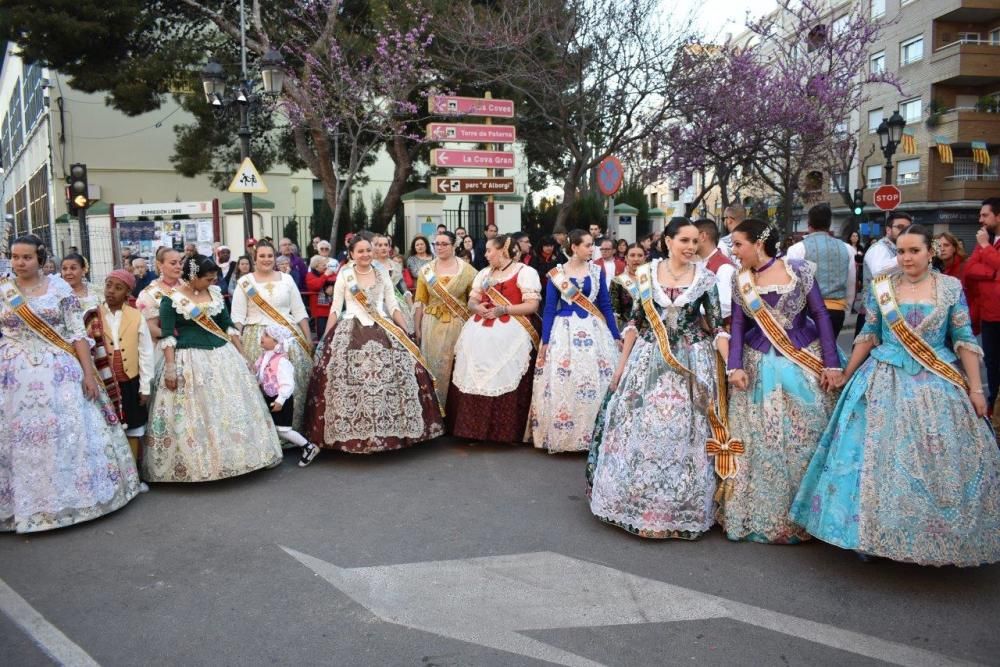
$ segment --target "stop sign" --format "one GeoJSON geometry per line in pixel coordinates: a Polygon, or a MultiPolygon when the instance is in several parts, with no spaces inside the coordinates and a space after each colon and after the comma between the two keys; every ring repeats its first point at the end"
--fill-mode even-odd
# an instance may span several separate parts
{"type": "Polygon", "coordinates": [[[886,211],[891,211],[898,207],[901,202],[901,192],[895,185],[884,185],[875,190],[873,198],[875,206],[881,210],[886,211]]]}

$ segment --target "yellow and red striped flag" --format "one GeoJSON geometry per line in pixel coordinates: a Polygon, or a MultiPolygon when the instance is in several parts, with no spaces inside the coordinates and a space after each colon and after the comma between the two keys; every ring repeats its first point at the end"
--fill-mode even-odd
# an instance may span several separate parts
{"type": "Polygon", "coordinates": [[[904,128],[901,140],[901,146],[903,154],[912,155],[917,154],[917,146],[915,138],[915,133],[913,128],[904,128]]]}
{"type": "Polygon", "coordinates": [[[982,141],[971,141],[973,161],[988,167],[990,164],[991,159],[986,142],[982,141]]]}
{"type": "Polygon", "coordinates": [[[934,141],[937,148],[940,160],[944,164],[954,164],[953,155],[949,140],[945,137],[940,135],[934,135],[934,141]]]}

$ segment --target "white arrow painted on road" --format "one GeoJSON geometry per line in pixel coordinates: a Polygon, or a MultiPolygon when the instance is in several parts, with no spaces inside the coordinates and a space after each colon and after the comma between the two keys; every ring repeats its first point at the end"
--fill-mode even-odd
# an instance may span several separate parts
{"type": "Polygon", "coordinates": [[[602,667],[599,663],[520,634],[524,631],[726,618],[892,664],[920,667],[973,664],[929,651],[633,575],[612,568],[550,552],[543,552],[373,567],[344,568],[282,546],[283,550],[384,621],[495,649],[571,667],[602,667]]]}

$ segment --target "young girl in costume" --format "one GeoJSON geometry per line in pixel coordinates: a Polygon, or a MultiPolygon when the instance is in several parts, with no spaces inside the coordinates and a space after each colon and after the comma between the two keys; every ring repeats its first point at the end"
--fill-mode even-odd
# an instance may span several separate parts
{"type": "Polygon", "coordinates": [[[255,374],[280,439],[302,449],[299,467],[307,467],[319,453],[319,448],[305,439],[301,434],[292,428],[295,382],[293,366],[287,357],[286,346],[294,343],[291,333],[284,327],[272,324],[266,327],[260,339],[261,353],[254,365],[255,374]]]}

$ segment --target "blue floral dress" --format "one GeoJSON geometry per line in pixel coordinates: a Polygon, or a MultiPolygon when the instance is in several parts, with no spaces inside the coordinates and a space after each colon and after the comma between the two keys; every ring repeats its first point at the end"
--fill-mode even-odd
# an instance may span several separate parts
{"type": "Polygon", "coordinates": [[[552,280],[547,284],[543,320],[542,343],[548,345],[545,365],[535,369],[529,424],[534,446],[552,452],[587,452],[590,448],[595,424],[618,360],[619,353],[614,341],[620,337],[611,307],[603,271],[598,265],[590,264],[588,277],[568,279],[603,313],[603,321],[580,306],[564,299],[552,280]]]}
{"type": "MultiPolygon", "coordinates": [[[[858,341],[869,340],[878,343],[845,388],[791,508],[791,517],[818,538],[838,546],[896,560],[921,564],[973,566],[1000,560],[1000,452],[988,423],[976,415],[966,392],[926,369],[909,354],[883,320],[872,291],[866,297],[866,320],[858,341]]],[[[912,329],[945,361],[953,364],[961,347],[983,354],[973,337],[969,313],[959,280],[936,273],[936,303],[903,303],[898,307],[912,329]]]]}
{"type": "Polygon", "coordinates": [[[717,399],[717,356],[713,339],[724,333],[715,275],[700,265],[690,286],[676,290],[664,290],[656,279],[658,259],[652,265],[654,305],[666,328],[673,354],[694,376],[674,370],[665,360],[639,301],[632,316],[639,335],[630,353],[618,386],[599,417],[588,461],[591,512],[599,519],[646,538],[695,538],[714,524],[715,473],[705,448],[711,433],[707,415],[708,401],[717,399]]]}

